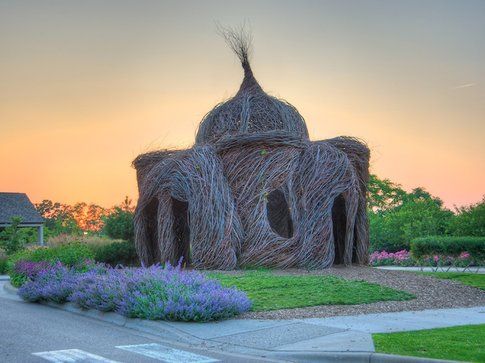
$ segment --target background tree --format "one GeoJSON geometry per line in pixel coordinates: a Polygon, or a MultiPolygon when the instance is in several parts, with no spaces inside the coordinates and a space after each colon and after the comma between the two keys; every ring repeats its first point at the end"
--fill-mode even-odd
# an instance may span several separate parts
{"type": "Polygon", "coordinates": [[[379,250],[396,251],[409,248],[410,241],[415,238],[433,235],[442,235],[447,233],[451,222],[454,216],[451,211],[443,207],[443,202],[438,198],[433,196],[422,188],[416,188],[410,193],[405,192],[400,186],[387,180],[381,180],[374,176],[371,180],[372,188],[369,188],[369,217],[371,246],[372,250],[379,250]]]}
{"type": "Polygon", "coordinates": [[[74,217],[73,209],[71,206],[55,202],[55,203],[50,200],[44,200],[40,203],[36,203],[35,206],[39,213],[45,220],[46,234],[50,236],[55,236],[60,234],[79,235],[83,232],[74,217]]]}
{"type": "Polygon", "coordinates": [[[81,230],[87,232],[99,232],[103,227],[103,217],[109,213],[110,211],[96,204],[88,204],[84,202],[80,202],[75,204],[72,208],[73,217],[76,221],[81,230]]]}
{"type": "Polygon", "coordinates": [[[485,195],[480,202],[467,206],[456,209],[457,215],[453,219],[450,225],[450,233],[456,236],[485,236],[485,195]]]}
{"type": "Polygon", "coordinates": [[[8,256],[22,249],[28,241],[28,236],[26,233],[22,233],[20,226],[22,219],[21,217],[13,217],[10,226],[6,227],[0,234],[0,246],[8,256]]]}
{"type": "Polygon", "coordinates": [[[113,208],[112,212],[103,218],[104,224],[103,232],[111,238],[120,239],[133,242],[134,240],[134,227],[133,222],[134,212],[134,208],[132,205],[132,201],[126,196],[122,204],[113,208]]]}
{"type": "Polygon", "coordinates": [[[380,179],[375,175],[371,174],[368,185],[368,207],[371,211],[376,212],[388,210],[395,208],[402,204],[405,197],[406,193],[401,187],[400,185],[392,182],[388,179],[380,179]]]}

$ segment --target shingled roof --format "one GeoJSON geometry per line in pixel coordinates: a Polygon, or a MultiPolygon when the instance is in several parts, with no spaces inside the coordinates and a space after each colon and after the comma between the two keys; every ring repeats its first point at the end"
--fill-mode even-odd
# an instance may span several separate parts
{"type": "Polygon", "coordinates": [[[25,193],[20,193],[0,192],[0,224],[10,224],[12,220],[12,217],[22,217],[22,224],[41,224],[45,222],[33,205],[25,193]]]}

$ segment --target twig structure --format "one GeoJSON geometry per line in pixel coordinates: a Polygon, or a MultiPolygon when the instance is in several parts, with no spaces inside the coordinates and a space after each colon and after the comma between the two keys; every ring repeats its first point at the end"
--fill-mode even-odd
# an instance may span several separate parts
{"type": "Polygon", "coordinates": [[[250,38],[243,33],[225,30],[223,35],[242,63],[244,78],[239,90],[234,97],[216,106],[201,121],[193,148],[185,150],[161,150],[140,155],[132,162],[137,172],[139,198],[135,214],[135,243],[141,261],[146,265],[168,261],[175,264],[182,257],[185,264],[204,269],[232,269],[251,266],[320,269],[336,264],[350,265],[367,263],[369,240],[366,200],[370,151],[364,143],[352,137],[340,137],[318,141],[310,141],[305,121],[295,107],[264,92],[254,76],[249,63],[250,38]]]}

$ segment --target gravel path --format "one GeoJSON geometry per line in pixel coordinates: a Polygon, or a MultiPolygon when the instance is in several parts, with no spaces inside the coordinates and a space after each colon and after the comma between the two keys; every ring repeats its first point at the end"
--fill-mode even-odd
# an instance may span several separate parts
{"type": "Polygon", "coordinates": [[[458,282],[426,276],[411,272],[382,270],[368,267],[335,267],[324,270],[307,272],[303,270],[272,271],[276,274],[300,274],[323,275],[334,275],[353,280],[363,280],[387,286],[395,289],[407,291],[415,295],[416,299],[405,301],[389,301],[357,305],[330,305],[260,312],[251,312],[242,315],[238,318],[255,319],[281,319],[327,317],[342,315],[350,315],[431,309],[481,306],[485,306],[485,291],[464,285],[458,282]]]}

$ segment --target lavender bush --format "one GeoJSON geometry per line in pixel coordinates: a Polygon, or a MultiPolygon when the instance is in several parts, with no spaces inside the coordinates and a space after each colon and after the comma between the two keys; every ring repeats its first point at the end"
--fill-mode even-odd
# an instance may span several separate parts
{"type": "Polygon", "coordinates": [[[29,280],[20,287],[18,293],[23,299],[31,302],[46,301],[50,301],[58,303],[64,303],[75,289],[77,282],[77,274],[74,269],[64,266],[62,263],[58,262],[57,263],[50,265],[36,274],[35,278],[29,280]]]}
{"type": "Polygon", "coordinates": [[[218,281],[209,279],[195,271],[183,271],[178,267],[168,266],[164,269],[153,267],[146,269],[138,269],[141,276],[136,274],[130,278],[137,282],[132,284],[133,288],[127,290],[125,298],[119,308],[119,312],[126,316],[151,319],[190,321],[204,321],[228,318],[250,309],[251,303],[246,294],[234,288],[223,288],[218,281]]]}
{"type": "Polygon", "coordinates": [[[218,281],[209,279],[195,271],[186,271],[177,266],[153,266],[146,268],[113,268],[98,264],[93,264],[84,272],[57,263],[39,272],[36,276],[25,283],[19,290],[19,296],[28,301],[53,301],[59,303],[70,301],[85,309],[96,309],[102,311],[114,311],[128,317],[133,317],[156,320],[205,321],[229,318],[250,309],[251,303],[246,294],[234,288],[224,288],[218,281]]]}
{"type": "Polygon", "coordinates": [[[14,266],[14,272],[23,276],[28,279],[34,279],[38,274],[40,272],[46,269],[51,266],[51,262],[46,261],[42,261],[38,262],[21,260],[16,262],[14,266]]]}
{"type": "Polygon", "coordinates": [[[13,267],[9,273],[10,277],[10,281],[13,286],[18,287],[22,286],[26,281],[36,278],[39,272],[44,270],[52,265],[52,262],[44,261],[37,262],[35,261],[30,261],[23,260],[15,262],[13,267]]]}
{"type": "Polygon", "coordinates": [[[101,265],[96,265],[96,268],[93,268],[86,272],[78,275],[78,285],[69,298],[69,301],[73,302],[82,308],[87,309],[95,309],[106,312],[111,311],[117,311],[118,307],[121,303],[128,287],[128,281],[132,271],[128,269],[121,269],[105,268],[101,265]]]}

